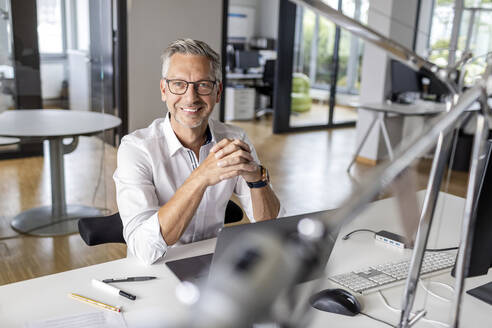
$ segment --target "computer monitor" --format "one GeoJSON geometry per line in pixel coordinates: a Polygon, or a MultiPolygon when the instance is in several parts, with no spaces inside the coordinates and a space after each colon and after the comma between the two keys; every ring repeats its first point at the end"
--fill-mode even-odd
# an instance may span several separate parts
{"type": "MultiPolygon", "coordinates": [[[[478,192],[478,196],[473,207],[472,218],[472,224],[473,236],[471,248],[469,265],[465,270],[465,277],[472,277],[486,274],[492,265],[492,176],[492,140],[487,141],[485,156],[482,160],[485,161],[484,169],[481,175],[478,192]]],[[[454,269],[453,274],[454,277],[454,269]]]]}
{"type": "Polygon", "coordinates": [[[401,101],[405,100],[399,96],[408,93],[420,93],[422,89],[422,86],[419,73],[415,71],[406,65],[396,60],[391,60],[391,101],[401,101]]]}
{"type": "Polygon", "coordinates": [[[242,69],[245,74],[250,68],[255,68],[260,66],[259,59],[259,53],[256,51],[236,51],[235,66],[237,68],[242,69]]]}
{"type": "MultiPolygon", "coordinates": [[[[447,85],[440,80],[431,72],[427,68],[422,67],[419,71],[420,79],[426,78],[427,85],[426,90],[421,90],[424,92],[427,99],[431,99],[440,102],[444,101],[444,97],[451,93],[447,85]]],[[[459,72],[457,72],[456,79],[454,82],[458,83],[459,77],[459,72]]]]}

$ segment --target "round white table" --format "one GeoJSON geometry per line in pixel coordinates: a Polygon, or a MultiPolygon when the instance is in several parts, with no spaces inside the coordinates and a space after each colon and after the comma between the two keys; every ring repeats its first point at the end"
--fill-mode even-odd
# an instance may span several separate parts
{"type": "Polygon", "coordinates": [[[18,138],[14,138],[0,137],[0,146],[3,146],[16,144],[20,142],[20,139],[18,138]]]}
{"type": "Polygon", "coordinates": [[[51,206],[45,206],[27,210],[17,215],[11,223],[12,228],[20,232],[40,236],[54,236],[78,232],[77,218],[101,215],[101,211],[93,207],[78,205],[67,205],[65,195],[64,162],[63,155],[74,151],[78,143],[78,136],[90,136],[121,125],[121,119],[112,115],[94,112],[67,110],[10,110],[0,114],[0,136],[18,138],[22,140],[49,140],[49,148],[52,202],[51,206]],[[72,138],[72,142],[68,144],[63,143],[63,138],[72,138]]]}

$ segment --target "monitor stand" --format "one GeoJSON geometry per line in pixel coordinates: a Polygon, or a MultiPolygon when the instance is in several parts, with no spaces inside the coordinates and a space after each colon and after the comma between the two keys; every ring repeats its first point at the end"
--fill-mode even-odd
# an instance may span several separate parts
{"type": "Polygon", "coordinates": [[[491,305],[492,305],[492,282],[483,285],[469,290],[468,289],[467,293],[491,305]]]}

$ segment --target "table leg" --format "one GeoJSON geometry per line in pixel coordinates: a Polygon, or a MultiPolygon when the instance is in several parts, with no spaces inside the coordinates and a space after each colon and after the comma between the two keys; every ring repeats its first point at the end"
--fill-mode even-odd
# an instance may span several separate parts
{"type": "Polygon", "coordinates": [[[347,172],[349,172],[353,164],[355,163],[356,159],[365,143],[366,142],[369,135],[378,119],[378,115],[374,115],[374,117],[361,141],[352,159],[352,160],[347,168],[347,172]]]}
{"type": "Polygon", "coordinates": [[[49,142],[50,170],[51,178],[52,209],[52,217],[62,217],[66,215],[65,183],[64,174],[64,169],[63,146],[62,139],[50,139],[49,142]]]}
{"type": "Polygon", "coordinates": [[[394,157],[392,148],[388,132],[385,123],[385,113],[379,113],[380,117],[380,126],[388,153],[390,161],[391,159],[392,161],[394,157]]]}
{"type": "Polygon", "coordinates": [[[98,209],[80,205],[67,205],[65,195],[64,158],[64,154],[73,151],[77,144],[76,138],[70,145],[64,145],[61,138],[49,140],[50,171],[51,177],[52,205],[30,209],[21,213],[15,217],[11,223],[12,227],[19,232],[39,236],[53,236],[69,234],[78,232],[78,219],[83,217],[100,216],[102,212],[98,209]]]}

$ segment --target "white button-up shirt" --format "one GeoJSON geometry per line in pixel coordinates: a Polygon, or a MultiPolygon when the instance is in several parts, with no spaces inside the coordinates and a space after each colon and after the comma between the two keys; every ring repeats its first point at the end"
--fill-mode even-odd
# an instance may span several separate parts
{"type": "MultiPolygon", "coordinates": [[[[245,141],[251,148],[251,153],[256,162],[259,163],[255,149],[243,130],[237,127],[209,119],[209,139],[200,149],[198,160],[193,151],[183,146],[175,135],[170,123],[169,114],[164,118],[156,119],[149,127],[135,131],[122,139],[118,150],[117,167],[113,177],[116,185],[117,203],[124,228],[123,233],[127,244],[129,255],[134,254],[147,264],[151,264],[164,255],[168,247],[161,234],[157,213],[160,207],[167,203],[192,172],[208,155],[212,147],[223,138],[233,138],[245,141]]],[[[233,193],[237,196],[250,221],[254,222],[250,189],[242,177],[234,177],[207,188],[193,217],[177,244],[187,243],[215,237],[223,226],[226,206],[233,193]]],[[[282,208],[278,216],[283,214],[282,208]]]]}

